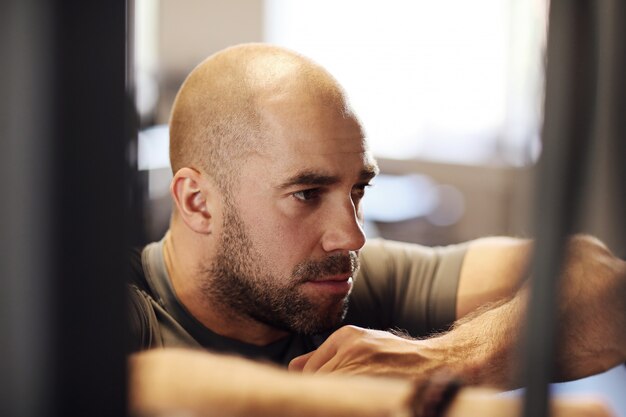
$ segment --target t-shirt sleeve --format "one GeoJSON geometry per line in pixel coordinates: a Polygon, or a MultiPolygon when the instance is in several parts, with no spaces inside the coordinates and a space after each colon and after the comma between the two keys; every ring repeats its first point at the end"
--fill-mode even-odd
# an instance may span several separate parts
{"type": "Polygon", "coordinates": [[[372,239],[365,246],[360,253],[361,267],[356,278],[345,323],[370,328],[403,330],[416,337],[447,329],[456,317],[456,297],[461,268],[468,244],[462,244],[431,248],[415,244],[372,239]]]}

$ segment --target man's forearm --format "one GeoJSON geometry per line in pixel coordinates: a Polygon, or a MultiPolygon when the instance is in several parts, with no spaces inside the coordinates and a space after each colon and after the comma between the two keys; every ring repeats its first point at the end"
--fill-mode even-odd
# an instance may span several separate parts
{"type": "Polygon", "coordinates": [[[135,416],[178,415],[218,415],[223,417],[240,416],[330,416],[402,416],[407,409],[413,388],[411,382],[389,379],[353,378],[337,375],[300,375],[290,374],[273,366],[257,363],[231,356],[211,354],[206,352],[177,349],[159,349],[135,354],[130,360],[129,399],[131,414],[135,416]]]}
{"type": "Polygon", "coordinates": [[[516,386],[516,370],[513,365],[518,362],[514,359],[518,352],[518,339],[521,319],[523,315],[528,297],[528,288],[523,288],[511,299],[487,305],[458,321],[450,331],[435,337],[417,341],[417,346],[421,353],[430,361],[451,369],[460,374],[470,384],[490,385],[505,388],[516,386]]]}
{"type": "MultiPolygon", "coordinates": [[[[626,262],[613,256],[603,243],[590,236],[579,235],[570,239],[556,304],[558,329],[556,341],[555,380],[568,380],[580,378],[604,371],[626,360],[626,262]]],[[[511,387],[519,384],[519,337],[525,320],[530,290],[528,282],[510,300],[486,306],[456,323],[451,331],[441,336],[423,342],[426,347],[425,354],[440,355],[444,352],[444,362],[463,371],[469,381],[511,387]]]]}
{"type": "MultiPolygon", "coordinates": [[[[406,380],[328,375],[312,375],[290,374],[278,368],[234,357],[180,349],[162,349],[134,354],[130,360],[129,397],[130,411],[133,416],[148,416],[183,415],[233,417],[237,416],[274,417],[288,416],[315,417],[407,417],[424,416],[424,397],[417,396],[419,385],[406,380]]],[[[521,402],[519,397],[502,397],[490,389],[464,388],[447,404],[442,417],[459,417],[479,415],[485,417],[515,417],[521,414],[521,402]]],[[[555,400],[552,405],[554,417],[609,417],[610,413],[602,402],[589,399],[575,402],[555,400]]]]}

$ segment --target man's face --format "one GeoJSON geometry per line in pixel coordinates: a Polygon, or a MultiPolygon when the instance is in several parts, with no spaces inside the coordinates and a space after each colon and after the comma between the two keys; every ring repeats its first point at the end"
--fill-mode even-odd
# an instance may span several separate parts
{"type": "Polygon", "coordinates": [[[365,188],[375,173],[376,167],[366,148],[361,128],[354,118],[346,118],[332,105],[323,105],[291,96],[281,96],[266,100],[264,119],[267,124],[269,143],[263,150],[249,158],[241,168],[239,180],[231,189],[226,204],[218,252],[210,268],[213,280],[204,290],[236,312],[279,329],[311,334],[331,328],[339,323],[345,314],[347,298],[352,288],[352,281],[358,266],[357,253],[366,240],[361,227],[360,203],[365,188]]]}

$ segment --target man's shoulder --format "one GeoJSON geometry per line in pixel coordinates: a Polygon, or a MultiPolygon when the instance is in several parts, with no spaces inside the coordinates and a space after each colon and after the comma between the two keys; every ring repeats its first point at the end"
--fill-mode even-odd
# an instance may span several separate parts
{"type": "Polygon", "coordinates": [[[128,324],[130,328],[130,334],[129,345],[130,351],[134,352],[162,345],[162,339],[160,327],[155,311],[158,307],[154,301],[147,278],[142,257],[144,247],[136,247],[129,250],[129,256],[130,270],[127,274],[126,283],[129,296],[128,324]]]}
{"type": "Polygon", "coordinates": [[[367,240],[364,246],[360,251],[360,257],[369,260],[375,260],[379,261],[395,259],[410,260],[414,261],[419,260],[430,260],[434,258],[444,258],[452,256],[464,256],[468,246],[468,242],[455,244],[451,244],[444,246],[429,246],[417,243],[396,241],[379,238],[372,238],[367,240]]]}
{"type": "Polygon", "coordinates": [[[367,264],[378,264],[391,261],[405,260],[410,259],[415,260],[424,257],[432,256],[434,249],[420,244],[404,242],[389,240],[381,238],[368,239],[366,243],[359,253],[362,263],[363,261],[367,264]]]}
{"type": "Polygon", "coordinates": [[[143,247],[136,247],[131,249],[129,254],[130,270],[127,276],[126,283],[131,286],[137,287],[139,289],[144,291],[148,291],[149,287],[143,265],[142,259],[142,255],[143,247]]]}

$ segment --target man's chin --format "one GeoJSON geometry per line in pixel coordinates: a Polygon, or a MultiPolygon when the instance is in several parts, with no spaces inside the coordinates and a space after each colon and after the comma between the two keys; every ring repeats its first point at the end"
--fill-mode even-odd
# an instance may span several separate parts
{"type": "Polygon", "coordinates": [[[283,303],[284,307],[277,311],[271,312],[268,310],[259,310],[247,312],[250,317],[260,322],[278,329],[293,333],[308,335],[314,335],[333,330],[339,326],[346,315],[348,302],[348,297],[325,297],[321,299],[318,297],[315,298],[302,296],[297,298],[292,298],[288,303],[285,299],[283,303]]]}
{"type": "Polygon", "coordinates": [[[313,335],[322,333],[333,330],[340,326],[347,312],[347,302],[344,300],[326,308],[318,310],[316,314],[306,317],[301,318],[299,325],[293,327],[299,327],[293,330],[302,334],[313,335]]]}

